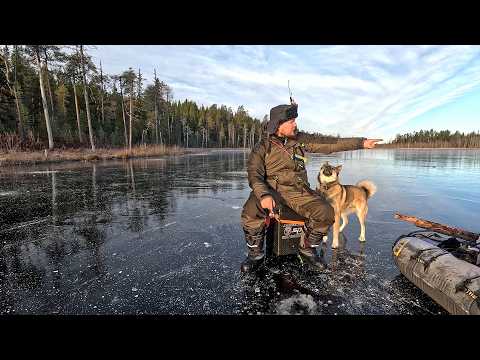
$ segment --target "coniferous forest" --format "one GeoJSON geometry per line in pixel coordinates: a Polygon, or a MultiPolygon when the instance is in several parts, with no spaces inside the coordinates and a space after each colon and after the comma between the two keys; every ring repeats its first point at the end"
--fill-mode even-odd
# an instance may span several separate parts
{"type": "Polygon", "coordinates": [[[429,130],[424,130],[416,131],[412,133],[408,133],[401,135],[400,134],[396,135],[395,139],[388,144],[381,145],[381,147],[408,148],[410,147],[415,148],[480,148],[480,132],[474,132],[466,133],[457,131],[453,132],[446,130],[436,131],[431,129],[429,130]]]}
{"type": "MultiPolygon", "coordinates": [[[[119,74],[109,74],[103,71],[101,61],[94,63],[88,53],[90,47],[81,45],[5,45],[0,50],[0,152],[5,152],[84,148],[91,150],[117,148],[131,150],[137,146],[160,145],[164,147],[199,148],[250,148],[261,138],[263,129],[261,121],[249,115],[242,105],[234,110],[224,105],[200,106],[188,99],[178,100],[174,99],[174,90],[160,77],[161,69],[155,69],[153,82],[146,81],[141,69],[129,67],[119,74]]],[[[411,134],[397,135],[395,139],[382,147],[457,147],[461,148],[480,147],[480,132],[467,134],[447,131],[422,130],[411,134]]],[[[336,137],[319,134],[302,133],[312,142],[329,143],[336,137]]],[[[262,119],[264,124],[268,116],[262,119]]]]}
{"type": "Polygon", "coordinates": [[[94,63],[88,53],[88,46],[12,45],[2,47],[0,54],[0,151],[10,151],[73,148],[131,148],[135,146],[154,144],[185,147],[251,147],[261,136],[262,129],[259,120],[251,117],[242,105],[234,110],[223,105],[200,106],[189,100],[175,100],[172,88],[156,74],[162,69],[154,69],[155,75],[153,82],[146,82],[141,70],[131,67],[118,74],[109,74],[103,71],[101,61],[94,63]]]}

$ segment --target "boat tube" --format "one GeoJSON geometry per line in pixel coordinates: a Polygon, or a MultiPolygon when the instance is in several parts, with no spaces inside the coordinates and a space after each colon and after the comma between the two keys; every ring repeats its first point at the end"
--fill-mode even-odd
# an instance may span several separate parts
{"type": "MultiPolygon", "coordinates": [[[[471,263],[453,255],[454,253],[449,248],[442,246],[442,241],[432,241],[427,235],[414,233],[397,238],[392,249],[394,261],[402,274],[431,298],[451,314],[460,315],[480,315],[480,268],[478,264],[478,254],[475,262],[471,263]]],[[[450,238],[450,243],[453,239],[459,243],[456,239],[450,238]]],[[[468,249],[475,249],[468,246],[468,249]]]]}

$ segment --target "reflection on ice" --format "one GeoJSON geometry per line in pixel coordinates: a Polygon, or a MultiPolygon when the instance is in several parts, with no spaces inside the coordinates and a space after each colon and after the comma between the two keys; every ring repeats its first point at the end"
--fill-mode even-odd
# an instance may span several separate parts
{"type": "Polygon", "coordinates": [[[5,192],[0,192],[0,196],[10,196],[17,195],[18,193],[18,191],[7,191],[5,192]]]}

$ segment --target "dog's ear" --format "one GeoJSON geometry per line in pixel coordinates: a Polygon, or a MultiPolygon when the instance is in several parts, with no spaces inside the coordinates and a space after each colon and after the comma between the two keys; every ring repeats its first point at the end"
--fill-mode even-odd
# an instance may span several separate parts
{"type": "Polygon", "coordinates": [[[339,165],[335,167],[335,168],[337,172],[337,173],[341,173],[340,172],[342,168],[342,165],[339,165]]]}

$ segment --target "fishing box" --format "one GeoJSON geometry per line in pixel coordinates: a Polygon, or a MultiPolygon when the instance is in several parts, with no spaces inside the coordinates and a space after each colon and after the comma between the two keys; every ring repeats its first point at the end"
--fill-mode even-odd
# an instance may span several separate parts
{"type": "Polygon", "coordinates": [[[278,221],[275,219],[271,219],[267,232],[267,251],[271,254],[272,253],[277,256],[289,255],[298,253],[298,247],[304,236],[304,229],[305,219],[288,207],[284,205],[279,205],[278,217],[278,221]]]}

